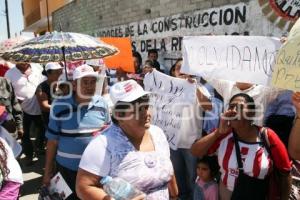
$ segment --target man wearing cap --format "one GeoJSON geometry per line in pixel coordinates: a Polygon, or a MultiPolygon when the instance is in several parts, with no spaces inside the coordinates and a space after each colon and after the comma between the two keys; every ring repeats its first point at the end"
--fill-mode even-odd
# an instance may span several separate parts
{"type": "MultiPolygon", "coordinates": [[[[43,126],[41,115],[41,111],[35,95],[36,89],[39,84],[45,80],[45,78],[42,74],[43,69],[40,64],[26,63],[17,63],[16,66],[10,69],[6,72],[5,77],[9,79],[13,86],[15,94],[17,98],[21,105],[23,112],[23,127],[24,133],[22,139],[22,144],[24,152],[26,156],[25,161],[27,166],[33,164],[33,153],[34,151],[32,142],[30,138],[31,133],[30,132],[33,124],[36,130],[42,132],[44,127],[43,126]]],[[[36,135],[40,133],[34,134],[36,135]]]]}
{"type": "MultiPolygon", "coordinates": [[[[112,86],[110,90],[110,95],[114,105],[112,116],[113,124],[103,133],[92,141],[87,147],[80,162],[76,183],[76,191],[81,199],[112,199],[99,185],[101,178],[106,176],[117,177],[124,179],[146,195],[146,199],[152,199],[169,200],[169,193],[173,199],[178,193],[172,165],[170,158],[170,152],[167,140],[162,130],[158,127],[150,124],[151,116],[149,106],[149,96],[137,82],[133,80],[127,81],[119,82],[112,86]]],[[[138,196],[136,200],[145,198],[145,196],[138,196]]]]}
{"type": "Polygon", "coordinates": [[[55,174],[54,161],[56,160],[57,171],[59,171],[73,192],[73,194],[66,199],[78,199],[75,192],[75,183],[79,162],[82,154],[85,148],[92,138],[94,133],[98,131],[106,124],[110,123],[110,119],[106,103],[101,96],[95,95],[95,92],[98,73],[94,72],[92,67],[85,64],[76,68],[73,73],[73,89],[74,93],[72,95],[57,99],[52,103],[49,121],[48,129],[46,132],[46,137],[48,138],[47,145],[45,171],[43,181],[44,185],[49,185],[51,177],[55,174]]]}

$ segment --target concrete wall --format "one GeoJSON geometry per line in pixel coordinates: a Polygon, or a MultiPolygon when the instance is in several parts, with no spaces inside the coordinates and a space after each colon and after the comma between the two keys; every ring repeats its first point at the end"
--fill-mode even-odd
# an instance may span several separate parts
{"type": "Polygon", "coordinates": [[[80,32],[100,37],[123,36],[131,37],[133,49],[135,49],[142,53],[144,58],[148,49],[155,48],[160,49],[160,60],[168,69],[177,57],[181,57],[181,41],[183,36],[188,35],[204,35],[208,34],[223,35],[254,35],[275,36],[279,37],[289,29],[292,25],[291,21],[284,20],[273,12],[268,0],[244,0],[240,1],[232,0],[151,0],[76,0],[53,13],[53,21],[54,29],[63,31],[80,32]]]}
{"type": "Polygon", "coordinates": [[[59,22],[61,22],[62,28],[64,31],[85,32],[87,33],[100,28],[123,24],[165,16],[200,9],[205,9],[213,7],[241,2],[242,1],[230,0],[214,0],[210,1],[206,0],[76,0],[53,14],[54,20],[55,28],[59,29],[59,22]]]}

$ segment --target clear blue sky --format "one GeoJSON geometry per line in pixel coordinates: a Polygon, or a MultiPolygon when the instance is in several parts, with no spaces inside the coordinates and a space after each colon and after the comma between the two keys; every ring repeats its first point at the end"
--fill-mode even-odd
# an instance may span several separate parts
{"type": "MultiPolygon", "coordinates": [[[[23,23],[23,16],[22,11],[21,0],[7,0],[8,4],[8,8],[10,25],[10,31],[11,37],[15,37],[15,34],[20,35],[20,31],[22,31],[24,26],[23,23]]],[[[7,28],[6,24],[5,7],[5,0],[0,0],[0,41],[6,39],[7,39],[7,28]]]]}

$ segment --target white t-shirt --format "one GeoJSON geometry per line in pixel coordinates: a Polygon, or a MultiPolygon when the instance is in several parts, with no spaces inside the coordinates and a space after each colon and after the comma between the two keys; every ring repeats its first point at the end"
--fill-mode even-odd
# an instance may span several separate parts
{"type": "MultiPolygon", "coordinates": [[[[177,147],[178,148],[190,149],[192,144],[198,139],[202,137],[203,119],[203,113],[204,111],[198,101],[198,100],[193,104],[188,105],[184,107],[183,106],[182,114],[182,118],[180,132],[177,147]]],[[[212,97],[211,96],[208,91],[204,86],[200,85],[196,86],[199,87],[201,91],[206,97],[210,99],[212,97]]]]}
{"type": "Polygon", "coordinates": [[[197,100],[197,102],[191,105],[187,106],[184,107],[182,111],[182,119],[181,126],[177,148],[182,148],[189,149],[196,139],[199,139],[202,135],[203,110],[197,100]]]}
{"type": "Polygon", "coordinates": [[[15,158],[13,153],[11,149],[4,139],[0,138],[0,139],[4,146],[7,152],[7,166],[10,171],[8,175],[7,180],[23,184],[22,170],[21,169],[19,164],[15,158]]]}
{"type": "Polygon", "coordinates": [[[5,77],[9,79],[12,83],[17,99],[21,100],[22,102],[21,106],[24,112],[28,114],[35,115],[40,115],[41,113],[40,107],[36,98],[35,94],[37,86],[46,79],[42,74],[42,67],[38,64],[30,64],[31,66],[31,73],[28,77],[22,73],[21,72],[20,70],[15,67],[14,67],[10,69],[6,72],[5,77]]]}
{"type": "Polygon", "coordinates": [[[15,157],[17,157],[21,154],[22,150],[22,146],[16,141],[6,129],[1,126],[0,127],[0,137],[5,140],[12,150],[15,157]]]}
{"type": "Polygon", "coordinates": [[[155,147],[155,151],[145,152],[137,151],[124,134],[122,130],[117,125],[112,125],[110,128],[90,142],[84,152],[79,165],[80,168],[98,176],[103,177],[108,175],[114,177],[119,177],[127,181],[143,192],[147,194],[147,200],[155,200],[159,199],[164,200],[169,200],[169,195],[167,185],[171,177],[174,173],[170,157],[169,145],[163,132],[159,127],[151,125],[149,131],[155,147]]]}
{"type": "Polygon", "coordinates": [[[233,81],[217,80],[213,79],[215,80],[209,80],[209,84],[211,84],[223,98],[224,106],[225,110],[226,108],[227,110],[229,101],[233,95],[240,93],[244,93],[247,94],[253,98],[255,102],[256,110],[256,114],[254,122],[256,125],[261,126],[263,125],[264,114],[266,109],[267,105],[276,98],[278,94],[283,91],[275,88],[267,87],[260,85],[254,85],[248,89],[244,90],[240,90],[233,81]]]}

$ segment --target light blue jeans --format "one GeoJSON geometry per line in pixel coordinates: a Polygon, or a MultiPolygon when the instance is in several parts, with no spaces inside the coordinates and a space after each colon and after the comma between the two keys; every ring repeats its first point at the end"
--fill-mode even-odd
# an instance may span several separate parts
{"type": "Polygon", "coordinates": [[[179,191],[179,199],[184,200],[192,200],[193,198],[193,193],[196,176],[196,160],[197,158],[193,156],[190,152],[190,149],[184,149],[180,148],[176,150],[170,150],[171,152],[171,159],[174,169],[177,183],[179,191]]]}

